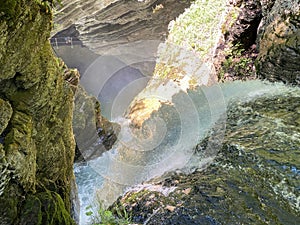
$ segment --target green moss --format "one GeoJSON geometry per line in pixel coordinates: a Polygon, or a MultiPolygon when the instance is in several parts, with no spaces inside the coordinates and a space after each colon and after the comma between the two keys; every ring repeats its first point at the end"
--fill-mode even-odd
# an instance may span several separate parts
{"type": "Polygon", "coordinates": [[[36,195],[32,195],[28,196],[22,208],[21,212],[21,224],[48,225],[70,225],[74,224],[73,220],[71,219],[70,215],[65,208],[62,198],[58,194],[54,192],[46,191],[48,192],[43,192],[36,195]]]}
{"type": "Polygon", "coordinates": [[[17,72],[23,71],[35,55],[40,52],[43,48],[45,43],[50,35],[51,21],[51,15],[47,15],[40,11],[40,7],[28,0],[24,1],[18,1],[20,6],[22,9],[18,15],[15,15],[15,20],[4,18],[0,18],[1,23],[7,24],[6,30],[2,30],[0,33],[0,40],[2,39],[6,41],[2,43],[1,49],[5,49],[5,57],[2,56],[0,64],[1,75],[0,79],[7,79],[11,78],[15,76],[17,72]]]}
{"type": "Polygon", "coordinates": [[[7,160],[18,175],[19,184],[23,186],[24,190],[29,191],[29,190],[34,191],[35,189],[35,180],[36,166],[35,162],[36,156],[36,148],[32,138],[33,123],[32,118],[26,114],[19,112],[15,112],[12,118],[11,123],[12,128],[5,138],[5,146],[6,156],[7,160]]]}
{"type": "Polygon", "coordinates": [[[10,119],[12,115],[13,111],[9,102],[5,101],[0,98],[0,136],[4,130],[7,126],[10,119]]]}
{"type": "Polygon", "coordinates": [[[1,193],[0,198],[0,215],[1,223],[6,224],[17,224],[16,222],[18,219],[18,205],[20,201],[19,189],[18,188],[16,184],[10,184],[10,186],[6,186],[5,191],[4,193],[1,193]]]}
{"type": "Polygon", "coordinates": [[[27,198],[21,212],[21,224],[29,224],[42,225],[42,213],[41,209],[42,205],[41,202],[38,197],[32,195],[27,198]]]}
{"type": "Polygon", "coordinates": [[[240,79],[244,79],[255,75],[255,71],[253,68],[255,58],[251,57],[251,53],[247,53],[243,47],[240,43],[236,43],[238,44],[229,44],[226,50],[224,50],[224,56],[225,58],[221,65],[221,67],[218,72],[218,76],[219,80],[223,81],[225,77],[223,76],[226,74],[236,77],[240,79]]]}
{"type": "Polygon", "coordinates": [[[17,8],[19,0],[2,0],[0,6],[0,17],[1,15],[1,14],[6,16],[10,18],[13,18],[16,13],[17,8]]]}
{"type": "Polygon", "coordinates": [[[15,8],[12,1],[8,3],[13,5],[1,4],[0,9],[4,10],[4,7],[11,7],[15,9],[14,13],[15,20],[10,19],[6,14],[0,12],[0,96],[11,105],[13,112],[11,116],[2,100],[0,102],[3,106],[0,111],[4,116],[0,118],[1,133],[5,127],[5,143],[1,146],[0,173],[2,179],[0,185],[1,192],[0,207],[0,220],[6,224],[73,224],[69,213],[71,209],[70,193],[71,182],[74,178],[73,173],[73,165],[75,145],[72,128],[73,93],[69,85],[64,79],[63,74],[64,70],[57,62],[53,54],[49,40],[52,18],[50,13],[45,12],[42,6],[35,1],[29,0],[18,0],[15,8]],[[50,190],[45,193],[39,193],[45,190],[50,190]],[[17,6],[22,9],[18,13],[17,6]],[[21,215],[24,222],[20,223],[21,215]],[[33,211],[29,212],[32,207],[33,211]]]}

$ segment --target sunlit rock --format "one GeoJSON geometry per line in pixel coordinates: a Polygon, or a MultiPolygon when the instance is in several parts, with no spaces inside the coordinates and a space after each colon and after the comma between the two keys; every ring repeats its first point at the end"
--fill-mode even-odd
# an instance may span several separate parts
{"type": "Polygon", "coordinates": [[[260,26],[258,39],[259,53],[257,63],[259,77],[274,81],[282,81],[285,83],[300,85],[300,56],[299,52],[300,48],[300,4],[298,0],[288,1],[277,0],[274,4],[270,5],[264,4],[264,17],[260,26]]]}

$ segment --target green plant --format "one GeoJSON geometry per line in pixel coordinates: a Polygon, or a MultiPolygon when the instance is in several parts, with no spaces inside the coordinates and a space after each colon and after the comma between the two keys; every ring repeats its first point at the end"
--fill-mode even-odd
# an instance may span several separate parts
{"type": "Polygon", "coordinates": [[[97,207],[96,212],[93,210],[92,206],[89,206],[85,209],[87,210],[86,215],[91,217],[92,225],[118,225],[122,224],[123,225],[130,224],[131,222],[131,216],[126,210],[124,206],[114,208],[113,211],[109,210],[104,207],[102,202],[100,201],[97,207]]]}
{"type": "Polygon", "coordinates": [[[225,51],[224,52],[225,56],[225,60],[222,63],[221,67],[219,71],[219,77],[220,81],[225,79],[225,74],[229,74],[233,76],[241,78],[253,75],[253,59],[247,53],[243,47],[244,46],[240,43],[236,43],[235,45],[229,45],[225,51]]]}
{"type": "Polygon", "coordinates": [[[196,53],[202,58],[208,57],[208,54],[212,54],[213,48],[218,40],[218,36],[220,25],[220,19],[225,12],[226,4],[226,0],[218,0],[214,1],[206,0],[195,0],[190,8],[186,9],[184,13],[179,16],[176,20],[171,22],[169,26],[169,33],[168,40],[172,43],[178,45],[196,53]]]}
{"type": "Polygon", "coordinates": [[[39,5],[43,7],[46,12],[46,13],[50,13],[53,7],[54,8],[57,4],[61,5],[61,0],[35,0],[39,5]]]}
{"type": "Polygon", "coordinates": [[[0,16],[2,16],[4,15],[8,17],[12,17],[12,19],[15,15],[17,11],[18,13],[19,8],[19,6],[18,8],[19,2],[16,0],[2,0],[0,6],[0,16]]]}
{"type": "Polygon", "coordinates": [[[43,5],[47,4],[52,7],[54,7],[57,5],[55,4],[60,4],[61,6],[61,0],[35,0],[36,2],[43,5]]]}

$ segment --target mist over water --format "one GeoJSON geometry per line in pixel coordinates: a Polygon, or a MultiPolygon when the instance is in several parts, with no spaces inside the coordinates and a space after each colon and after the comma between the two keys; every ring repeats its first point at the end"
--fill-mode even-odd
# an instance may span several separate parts
{"type": "MultiPolygon", "coordinates": [[[[272,84],[260,81],[249,81],[245,82],[237,81],[236,82],[214,85],[210,87],[199,87],[195,90],[179,91],[172,96],[172,104],[162,104],[160,108],[151,114],[151,117],[144,121],[143,126],[138,129],[130,127],[130,121],[125,118],[117,118],[122,128],[117,142],[110,151],[106,152],[100,157],[92,160],[83,165],[79,164],[75,164],[75,171],[81,203],[81,224],[86,224],[85,208],[92,203],[96,195],[107,205],[111,204],[120,195],[130,187],[148,180],[155,177],[163,175],[165,172],[183,169],[186,172],[192,172],[193,169],[201,167],[210,163],[218,153],[218,146],[214,145],[215,149],[213,151],[203,150],[202,158],[197,158],[197,160],[193,160],[194,148],[202,139],[206,137],[209,131],[218,123],[220,128],[218,137],[219,147],[223,144],[221,138],[225,131],[226,117],[226,107],[229,102],[237,100],[247,102],[261,96],[271,96],[287,93],[293,89],[280,84],[272,84]]],[[[166,93],[156,93],[156,98],[164,99],[164,95],[169,95],[166,93]]]]}
{"type": "MultiPolygon", "coordinates": [[[[102,114],[111,120],[121,125],[121,131],[113,148],[100,156],[87,162],[75,164],[74,169],[81,206],[80,219],[80,225],[88,224],[89,217],[85,215],[87,206],[94,205],[95,201],[102,200],[107,207],[127,190],[133,186],[160,176],[169,171],[179,171],[190,173],[197,169],[203,169],[213,161],[222,145],[223,137],[226,130],[226,116],[228,104],[235,101],[244,102],[252,101],[261,96],[271,97],[296,91],[299,97],[299,89],[287,87],[281,84],[273,84],[261,81],[249,81],[245,82],[237,81],[230,83],[202,86],[195,89],[188,89],[188,82],[179,84],[170,77],[155,80],[151,78],[154,68],[146,68],[146,74],[141,66],[144,62],[157,63],[178,69],[179,73],[186,66],[183,72],[185,78],[197,73],[199,80],[209,80],[210,72],[199,71],[202,65],[201,60],[192,52],[184,50],[185,54],[181,54],[182,49],[172,46],[161,51],[161,55],[157,57],[157,46],[161,41],[140,41],[119,46],[113,49],[106,55],[99,56],[85,48],[77,47],[73,49],[61,47],[55,51],[66,61],[67,65],[79,67],[82,76],[81,83],[89,94],[98,98],[101,104],[102,114]],[[211,148],[202,150],[200,155],[195,155],[195,146],[203,140],[214,127],[218,127],[216,136],[210,137],[211,148]],[[139,100],[146,100],[150,104],[144,107],[152,109],[149,118],[141,113],[147,114],[147,110],[142,110],[131,118],[127,109],[133,104],[140,104],[139,100]],[[142,121],[141,127],[132,126],[133,120],[142,121]],[[174,54],[169,53],[174,49],[174,54]],[[141,43],[140,48],[137,43],[141,43]],[[167,52],[166,57],[162,57],[167,52]]],[[[273,188],[276,194],[283,194],[286,199],[295,199],[295,205],[299,204],[299,197],[290,194],[284,181],[273,188]]],[[[91,47],[95,44],[104,44],[88,36],[84,39],[91,47]]],[[[287,164],[284,170],[290,170],[292,174],[299,174],[299,168],[287,164]]],[[[218,34],[211,35],[207,40],[218,39],[218,34]]],[[[77,143],[79,147],[83,146],[88,148],[87,143],[77,143]]],[[[209,26],[214,30],[218,32],[218,27],[209,26]]],[[[215,18],[218,25],[220,18],[215,18]]],[[[104,37],[110,39],[110,34],[104,37]]],[[[94,148],[92,143],[90,148],[94,148]]],[[[210,7],[214,6],[210,3],[210,7]]]]}

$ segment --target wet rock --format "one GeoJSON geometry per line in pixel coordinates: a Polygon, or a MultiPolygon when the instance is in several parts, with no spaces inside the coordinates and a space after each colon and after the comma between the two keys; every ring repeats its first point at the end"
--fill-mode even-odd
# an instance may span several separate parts
{"type": "Polygon", "coordinates": [[[300,57],[300,12],[300,4],[298,0],[288,1],[276,0],[278,1],[268,1],[263,3],[264,13],[264,17],[260,26],[258,38],[259,53],[256,65],[258,70],[258,73],[261,78],[267,79],[273,81],[280,81],[287,83],[298,85],[300,84],[300,67],[299,63],[300,57]],[[273,4],[266,4],[269,2],[275,3],[273,4]]]}
{"type": "Polygon", "coordinates": [[[0,130],[0,135],[1,135],[7,126],[12,115],[13,111],[9,102],[5,101],[2,99],[0,99],[0,130]]]}
{"type": "MultiPolygon", "coordinates": [[[[165,188],[172,188],[173,191],[165,195],[158,190],[149,190],[146,184],[144,189],[132,190],[119,199],[110,209],[114,210],[121,205],[131,214],[134,222],[142,224],[232,224],[248,223],[263,224],[267,223],[282,224],[300,223],[299,192],[299,174],[300,163],[297,156],[300,148],[299,135],[299,114],[295,113],[299,111],[299,104],[300,96],[298,91],[293,91],[280,96],[276,95],[272,97],[260,97],[254,101],[244,102],[233,102],[229,104],[225,136],[223,142],[223,146],[219,152],[213,164],[204,170],[198,170],[191,174],[170,173],[164,176],[160,182],[154,183],[165,188]]],[[[201,148],[198,149],[194,157],[201,153],[201,148]]],[[[201,145],[207,144],[205,139],[201,145]]]]}
{"type": "Polygon", "coordinates": [[[20,224],[24,224],[28,225],[30,224],[34,225],[51,224],[62,224],[71,225],[73,224],[70,219],[70,216],[68,212],[64,207],[64,203],[60,195],[54,192],[42,192],[35,195],[29,195],[23,204],[23,209],[22,207],[21,215],[20,224]]]}
{"type": "Polygon", "coordinates": [[[101,115],[100,104],[98,100],[94,97],[89,95],[82,86],[79,86],[76,92],[75,99],[75,106],[73,114],[73,128],[76,141],[77,145],[76,152],[75,161],[79,161],[92,159],[99,156],[104,152],[110,149],[114,143],[117,139],[119,127],[118,125],[109,121],[101,115]]]}

